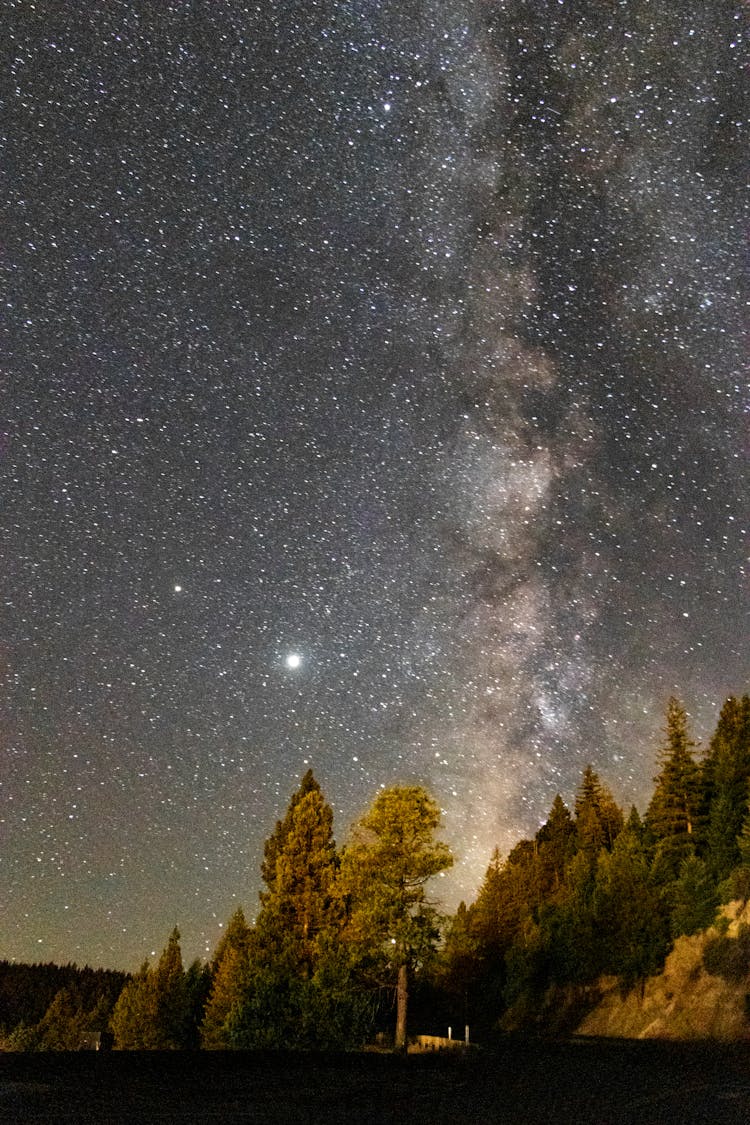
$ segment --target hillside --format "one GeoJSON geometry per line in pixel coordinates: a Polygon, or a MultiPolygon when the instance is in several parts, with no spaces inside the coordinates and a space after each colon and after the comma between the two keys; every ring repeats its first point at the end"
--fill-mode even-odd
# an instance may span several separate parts
{"type": "Polygon", "coordinates": [[[694,936],[678,938],[665,963],[663,971],[623,996],[615,979],[602,981],[603,997],[577,1028],[577,1034],[589,1036],[678,1039],[750,1040],[750,905],[734,902],[722,908],[717,925],[694,936]]]}

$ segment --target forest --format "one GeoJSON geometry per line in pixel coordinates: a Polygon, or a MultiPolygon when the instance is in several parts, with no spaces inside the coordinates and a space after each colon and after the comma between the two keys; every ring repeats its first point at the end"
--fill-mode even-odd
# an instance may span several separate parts
{"type": "Polygon", "coordinates": [[[479,1043],[511,1031],[562,1034],[576,1026],[601,976],[617,977],[625,992],[660,970],[675,938],[718,926],[704,953],[706,970],[732,980],[745,979],[750,961],[750,926],[730,938],[716,915],[722,902],[750,899],[750,696],[726,698],[706,751],[699,757],[680,701],[670,699],[651,798],[644,812],[619,807],[608,787],[590,765],[584,769],[571,809],[556,795],[545,823],[532,839],[520,840],[505,858],[493,854],[475,901],[444,917],[429,896],[429,881],[452,864],[450,848],[438,838],[440,807],[421,785],[383,787],[339,850],[333,838],[333,813],[312,771],[308,770],[265,844],[259,910],[250,924],[240,908],[229,920],[211,960],[184,967],[177,928],[169,936],[160,958],[132,975],[88,967],[0,963],[0,1050],[76,1050],[96,1043],[123,1050],[238,1049],[353,1050],[370,1043],[405,1050],[409,1034],[469,1026],[479,1043]]]}

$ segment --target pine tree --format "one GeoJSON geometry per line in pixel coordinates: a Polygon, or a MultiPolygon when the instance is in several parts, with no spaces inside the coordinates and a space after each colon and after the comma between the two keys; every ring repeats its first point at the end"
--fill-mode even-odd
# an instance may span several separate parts
{"type": "Polygon", "coordinates": [[[737,838],[741,830],[746,808],[750,778],[750,697],[744,696],[742,701],[730,696],[724,703],[702,767],[702,810],[705,826],[701,834],[702,851],[716,880],[724,879],[739,862],[737,838]]]}
{"type": "Polygon", "coordinates": [[[188,1031],[189,1004],[186,978],[181,955],[179,930],[175,927],[169,937],[168,942],[155,969],[154,984],[156,995],[156,1014],[160,1049],[174,1050],[185,1047],[188,1031]]]}
{"type": "Polygon", "coordinates": [[[695,851],[695,833],[700,797],[699,770],[691,751],[693,744],[689,736],[686,711],[674,697],[668,703],[665,745],[660,752],[659,759],[661,768],[655,780],[655,790],[646,813],[646,827],[655,846],[654,877],[658,883],[669,883],[678,877],[680,863],[695,851]]]}
{"type": "Polygon", "coordinates": [[[438,806],[423,788],[418,786],[394,786],[379,793],[370,809],[355,825],[352,841],[342,856],[340,887],[349,904],[349,926],[351,939],[368,949],[390,968],[396,983],[397,1011],[395,1041],[397,1049],[405,1049],[409,978],[412,970],[433,950],[438,933],[436,912],[426,899],[424,887],[429,879],[452,865],[452,857],[447,845],[433,839],[441,817],[438,806]]]}
{"type": "Polygon", "coordinates": [[[262,904],[269,894],[275,889],[277,874],[277,860],[283,849],[289,833],[294,812],[297,804],[310,792],[320,792],[320,787],[314,776],[312,769],[308,769],[302,778],[298,789],[293,794],[283,820],[277,820],[274,831],[264,845],[264,856],[261,866],[261,876],[269,890],[260,894],[262,904]]]}
{"type": "Polygon", "coordinates": [[[156,1016],[157,1012],[153,973],[147,960],[135,975],[125,984],[115,1005],[110,1022],[110,1027],[114,1037],[114,1047],[118,1050],[141,1050],[158,1049],[157,1028],[156,1016]]]}
{"type": "Polygon", "coordinates": [[[460,1014],[464,1026],[470,1022],[470,997],[478,978],[480,967],[479,948],[469,910],[463,900],[449,924],[440,956],[436,974],[437,985],[456,1003],[460,1005],[460,1014]]]}
{"type": "Polygon", "coordinates": [[[485,951],[493,949],[499,942],[503,909],[502,904],[502,871],[503,867],[499,849],[495,848],[474,904],[469,909],[469,920],[480,950],[485,951]]]}
{"type": "Polygon", "coordinates": [[[67,988],[63,988],[56,995],[37,1027],[39,1038],[39,1049],[46,1050],[64,1051],[79,1050],[83,1036],[88,1029],[87,1019],[80,1003],[67,988]]]}
{"type": "Polygon", "coordinates": [[[214,956],[213,969],[213,979],[201,1030],[201,1045],[206,1049],[227,1049],[230,1045],[228,1020],[233,1008],[241,1003],[249,982],[250,974],[250,949],[251,931],[245,920],[243,911],[240,907],[232,916],[214,956]]]}
{"type": "Polygon", "coordinates": [[[647,853],[641,842],[640,819],[632,809],[627,826],[618,836],[611,853],[604,850],[599,854],[594,891],[594,925],[601,956],[601,971],[618,975],[627,986],[657,971],[662,964],[668,948],[669,931],[666,911],[659,896],[651,884],[647,853]]]}
{"type": "Polygon", "coordinates": [[[569,810],[558,793],[554,800],[547,820],[537,834],[536,838],[539,845],[539,856],[545,894],[553,893],[559,889],[563,879],[565,867],[572,854],[572,847],[575,830],[569,810]]]}
{"type": "Polygon", "coordinates": [[[603,847],[611,851],[615,840],[623,827],[624,821],[622,811],[617,805],[611,792],[601,781],[597,774],[589,764],[585,769],[575,799],[576,834],[578,847],[586,852],[592,862],[596,860],[599,850],[603,847]]]}
{"type": "Polygon", "coordinates": [[[290,971],[298,971],[309,977],[313,973],[317,938],[331,922],[336,905],[333,892],[337,866],[337,858],[333,834],[333,813],[312,773],[308,771],[302,781],[300,788],[292,797],[284,820],[279,822],[273,835],[266,845],[263,874],[268,890],[261,895],[262,908],[257,920],[253,943],[255,956],[270,962],[284,963],[290,971]]]}
{"type": "Polygon", "coordinates": [[[189,1034],[189,1001],[179,942],[179,932],[176,927],[170,935],[167,944],[154,970],[145,962],[138,973],[126,984],[115,1006],[110,1023],[117,1049],[146,1050],[172,1050],[186,1047],[189,1034]]]}
{"type": "Polygon", "coordinates": [[[201,1045],[201,1030],[204,1020],[209,995],[211,990],[213,977],[210,965],[196,958],[185,971],[185,985],[187,1001],[187,1009],[185,1047],[191,1050],[198,1049],[201,1045]]]}
{"type": "Polygon", "coordinates": [[[684,859],[680,867],[679,876],[672,889],[672,932],[675,937],[682,935],[692,935],[709,927],[714,921],[718,904],[718,897],[716,887],[706,863],[693,854],[684,859]]]}

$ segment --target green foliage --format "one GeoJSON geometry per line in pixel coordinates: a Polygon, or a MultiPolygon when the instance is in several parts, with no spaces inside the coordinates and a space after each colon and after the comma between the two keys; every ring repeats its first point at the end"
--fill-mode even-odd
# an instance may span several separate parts
{"type": "Polygon", "coordinates": [[[672,913],[671,918],[672,932],[675,937],[682,935],[691,935],[709,927],[713,923],[718,905],[718,895],[716,886],[706,863],[697,857],[691,856],[682,862],[678,879],[672,888],[672,913]]]}
{"type": "Polygon", "coordinates": [[[355,825],[352,841],[342,857],[340,892],[347,898],[350,912],[350,932],[368,946],[376,945],[392,963],[419,962],[429,951],[435,941],[437,914],[426,898],[424,888],[429,879],[452,865],[452,857],[447,845],[432,838],[439,822],[439,807],[423,788],[416,786],[394,787],[380,791],[371,809],[355,825]]]}
{"type": "Polygon", "coordinates": [[[732,871],[728,879],[721,884],[719,889],[720,901],[725,902],[739,900],[744,908],[750,900],[750,865],[742,863],[732,871]]]}
{"type": "Polygon", "coordinates": [[[741,861],[738,841],[747,810],[748,788],[750,781],[750,698],[746,695],[740,700],[730,696],[723,705],[716,730],[710,742],[708,753],[702,765],[702,811],[705,824],[702,828],[703,850],[715,879],[720,882],[741,861]]]}
{"type": "Polygon", "coordinates": [[[476,901],[469,911],[472,931],[476,939],[480,958],[502,958],[519,930],[526,906],[528,891],[534,880],[527,877],[527,864],[522,861],[513,863],[510,856],[504,865],[496,849],[486,873],[476,901]]]}
{"type": "Polygon", "coordinates": [[[189,1049],[196,1049],[201,1046],[201,1031],[213,979],[211,967],[207,964],[195,959],[188,968],[185,974],[185,985],[187,1004],[185,1046],[189,1049]]]}
{"type": "Polygon", "coordinates": [[[310,1050],[345,1050],[361,1046],[371,1032],[374,1009],[372,997],[361,992],[356,985],[353,968],[345,948],[332,946],[321,952],[315,974],[309,978],[263,966],[253,972],[241,999],[232,1009],[226,1021],[227,1046],[235,1049],[310,1050]]]}
{"type": "Polygon", "coordinates": [[[334,886],[338,862],[332,833],[333,815],[312,772],[308,771],[303,778],[299,789],[292,797],[284,820],[277,823],[275,832],[266,845],[262,872],[269,890],[261,895],[262,908],[257,921],[253,939],[255,956],[265,960],[275,970],[283,963],[289,972],[301,972],[309,977],[314,970],[317,939],[333,921],[336,904],[334,886]]]}
{"type": "Polygon", "coordinates": [[[743,820],[741,830],[737,838],[737,844],[740,864],[750,867],[750,807],[746,805],[746,814],[743,820]]]}
{"type": "Polygon", "coordinates": [[[261,867],[261,876],[269,890],[260,896],[263,903],[268,893],[272,893],[276,887],[278,858],[283,850],[290,832],[296,806],[306,796],[312,792],[320,792],[320,787],[314,776],[312,769],[308,769],[302,778],[298,789],[292,796],[284,818],[276,822],[275,830],[264,845],[264,857],[261,867]]]}
{"type": "Polygon", "coordinates": [[[10,1052],[21,1052],[25,1053],[34,1052],[42,1049],[42,1038],[37,1026],[27,1024],[22,1020],[12,1031],[0,1039],[0,1050],[10,1052]]]}
{"type": "Polygon", "coordinates": [[[626,828],[617,838],[611,853],[601,852],[598,859],[594,897],[594,923],[602,972],[618,975],[627,987],[659,970],[662,965],[668,948],[669,938],[668,922],[661,898],[651,884],[647,856],[638,833],[638,827],[631,814],[626,828]]]}
{"type": "Polygon", "coordinates": [[[668,703],[665,745],[660,752],[660,771],[655,780],[655,790],[646,813],[646,827],[655,844],[653,877],[659,884],[665,884],[677,878],[682,861],[694,853],[700,797],[700,772],[691,752],[693,744],[689,737],[686,711],[674,697],[668,703]]]}
{"type": "Polygon", "coordinates": [[[243,911],[240,907],[230,919],[225,932],[214,956],[212,981],[201,1029],[201,1045],[207,1049],[226,1049],[231,1046],[227,1020],[234,1007],[240,1003],[250,980],[250,951],[251,931],[245,920],[243,911]]]}
{"type": "Polygon", "coordinates": [[[343,904],[337,884],[338,860],[332,834],[333,816],[312,773],[308,771],[264,850],[263,876],[268,889],[261,896],[262,907],[253,931],[248,928],[240,911],[233,919],[215,958],[214,979],[202,1031],[203,1046],[224,1048],[343,1049],[359,1045],[372,1026],[372,995],[363,990],[353,946],[342,940],[343,904]]]}
{"type": "Polygon", "coordinates": [[[575,828],[578,849],[586,851],[593,860],[603,846],[610,851],[624,823],[623,815],[608,788],[602,784],[597,774],[589,764],[585,769],[575,800],[575,811],[576,821],[575,828]]]}
{"type": "Polygon", "coordinates": [[[59,993],[64,990],[70,994],[77,1010],[84,1012],[92,1030],[101,1031],[105,1029],[113,1007],[127,979],[126,973],[73,965],[60,966],[49,964],[28,965],[0,961],[0,1027],[12,1030],[23,1024],[27,1029],[36,1028],[59,993]]]}
{"type": "Polygon", "coordinates": [[[148,962],[144,962],[140,969],[126,984],[115,1006],[110,1023],[115,1049],[132,1050],[157,1048],[156,1009],[152,975],[148,962]]]}
{"type": "Polygon", "coordinates": [[[425,885],[429,879],[451,866],[452,857],[447,845],[433,838],[441,817],[437,804],[421,786],[394,786],[379,793],[370,809],[355,826],[350,844],[343,854],[338,888],[347,906],[347,937],[358,950],[358,957],[398,981],[398,1006],[396,1043],[399,1048],[405,1044],[407,974],[427,959],[433,951],[439,934],[438,915],[425,896],[425,885]]]}
{"type": "Polygon", "coordinates": [[[179,932],[175,927],[155,969],[151,969],[147,961],[123,989],[112,1015],[111,1024],[116,1049],[145,1050],[172,1050],[186,1047],[191,1039],[190,1015],[191,1009],[186,976],[183,967],[179,941],[179,932]]]}
{"type": "Polygon", "coordinates": [[[479,946],[465,902],[461,902],[455,915],[450,922],[435,970],[435,978],[449,996],[459,1001],[465,1023],[469,1020],[468,1005],[468,998],[476,980],[479,961],[479,946]]]}
{"type": "Polygon", "coordinates": [[[574,851],[576,830],[568,809],[558,793],[554,800],[547,820],[537,834],[536,839],[538,846],[539,865],[542,885],[546,894],[557,892],[562,884],[566,865],[574,851]]]}
{"type": "Polygon", "coordinates": [[[54,998],[37,1028],[40,1038],[40,1050],[78,1050],[85,1034],[89,1030],[87,1016],[68,989],[61,989],[54,998]]]}
{"type": "MultiPolygon", "coordinates": [[[[231,1048],[334,1049],[357,1047],[371,1035],[382,997],[395,991],[397,1006],[396,1044],[405,1043],[408,991],[416,979],[425,1017],[437,1011],[473,1026],[556,1026],[555,1004],[574,1012],[599,974],[616,974],[627,987],[660,969],[673,937],[697,932],[714,923],[718,899],[750,901],[750,698],[727,699],[702,766],[693,759],[685,711],[674,698],[669,703],[659,771],[643,823],[634,807],[626,818],[592,767],[587,765],[575,796],[574,818],[558,793],[548,817],[533,839],[520,840],[504,860],[495,851],[474,904],[460,906],[439,949],[441,919],[426,895],[426,883],[453,863],[448,847],[435,839],[440,809],[419,785],[383,789],[352,831],[350,843],[339,858],[333,839],[333,814],[309,769],[265,846],[260,914],[251,929],[240,910],[230,920],[210,966],[195,962],[185,973],[176,929],[154,968],[146,963],[133,978],[70,966],[17,966],[0,961],[0,1021],[2,1050],[74,1050],[90,1032],[111,1026],[119,1049],[231,1048]]],[[[732,980],[746,979],[750,954],[750,932],[746,926],[731,940],[718,920],[719,934],[706,946],[705,967],[732,980]]]]}

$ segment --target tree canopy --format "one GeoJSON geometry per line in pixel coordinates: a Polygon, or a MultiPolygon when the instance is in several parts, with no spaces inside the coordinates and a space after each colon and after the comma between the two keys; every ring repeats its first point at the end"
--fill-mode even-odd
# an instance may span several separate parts
{"type": "Polygon", "coordinates": [[[441,817],[438,805],[422,786],[394,786],[380,791],[369,809],[355,825],[351,840],[342,857],[340,885],[348,905],[350,933],[359,944],[370,949],[395,975],[397,991],[396,1047],[405,1047],[409,971],[429,954],[437,938],[436,911],[426,898],[425,885],[432,877],[452,866],[452,855],[447,845],[434,837],[441,817]]]}

